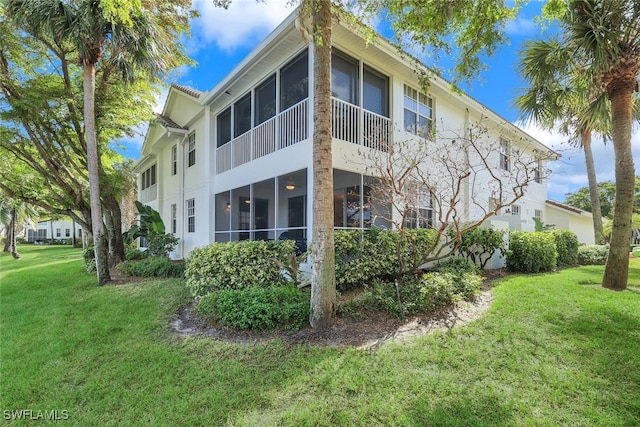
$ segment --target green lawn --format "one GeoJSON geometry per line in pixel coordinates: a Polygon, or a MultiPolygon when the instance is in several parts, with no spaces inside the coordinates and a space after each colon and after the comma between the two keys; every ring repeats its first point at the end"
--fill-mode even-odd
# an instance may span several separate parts
{"type": "MultiPolygon", "coordinates": [[[[386,344],[374,352],[306,346],[291,347],[279,342],[247,345],[225,343],[203,338],[178,339],[168,332],[169,317],[188,296],[179,280],[151,281],[121,286],[95,287],[95,277],[83,271],[80,251],[63,247],[21,246],[22,259],[16,261],[3,254],[0,258],[0,364],[0,424],[11,410],[54,411],[68,415],[64,425],[95,426],[122,425],[182,426],[203,425],[459,425],[478,426],[567,425],[640,426],[640,288],[617,293],[598,287],[603,267],[582,267],[546,275],[514,276],[504,280],[494,289],[495,303],[482,319],[450,332],[398,344],[386,344]]],[[[640,286],[640,262],[633,259],[629,283],[640,286]]]]}

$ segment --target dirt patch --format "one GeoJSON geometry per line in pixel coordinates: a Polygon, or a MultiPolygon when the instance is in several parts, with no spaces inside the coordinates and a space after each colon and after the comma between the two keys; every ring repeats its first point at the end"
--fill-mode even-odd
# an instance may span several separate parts
{"type": "MultiPolygon", "coordinates": [[[[297,331],[253,332],[239,331],[219,325],[208,325],[194,314],[195,301],[180,310],[170,324],[172,331],[181,336],[203,336],[235,343],[254,343],[280,339],[292,345],[306,344],[336,347],[354,347],[371,350],[389,341],[401,341],[439,331],[446,331],[477,319],[489,309],[493,300],[490,288],[491,280],[505,276],[505,272],[494,272],[485,280],[482,292],[472,301],[463,301],[453,306],[444,308],[427,316],[413,317],[402,322],[397,318],[375,311],[361,313],[357,316],[344,315],[336,318],[334,323],[329,329],[319,330],[308,328],[297,331]]],[[[344,294],[340,300],[346,299],[344,294]]]]}
{"type": "Polygon", "coordinates": [[[137,283],[148,280],[150,279],[146,277],[128,276],[120,273],[117,267],[112,267],[110,270],[110,276],[111,280],[105,285],[111,286],[115,286],[124,285],[132,283],[137,283]]]}

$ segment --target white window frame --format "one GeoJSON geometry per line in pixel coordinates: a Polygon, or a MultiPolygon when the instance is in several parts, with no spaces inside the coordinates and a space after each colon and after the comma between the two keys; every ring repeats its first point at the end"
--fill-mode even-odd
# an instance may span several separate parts
{"type": "Polygon", "coordinates": [[[542,171],[543,169],[542,160],[538,159],[537,162],[537,166],[535,170],[534,171],[534,181],[539,184],[543,183],[542,182],[542,171]]]}
{"type": "Polygon", "coordinates": [[[403,107],[403,122],[407,111],[408,112],[415,115],[415,125],[412,130],[407,128],[408,123],[404,123],[403,127],[406,132],[418,135],[424,138],[429,138],[434,128],[434,98],[405,84],[404,86],[403,107]],[[427,123],[427,130],[425,131],[419,128],[419,124],[422,117],[427,123]]]}
{"type": "Polygon", "coordinates": [[[510,171],[510,155],[511,149],[509,140],[500,137],[499,146],[499,168],[506,171],[510,171]]]}
{"type": "Polygon", "coordinates": [[[187,222],[187,232],[191,233],[195,232],[195,199],[193,198],[191,199],[186,200],[187,222]]]}
{"type": "Polygon", "coordinates": [[[171,209],[171,233],[175,235],[177,232],[177,204],[171,204],[170,211],[171,209]]]}
{"type": "Polygon", "coordinates": [[[177,162],[178,164],[177,157],[177,144],[174,144],[171,148],[171,175],[174,176],[177,174],[177,162]]]}
{"type": "Polygon", "coordinates": [[[188,136],[187,153],[187,166],[190,167],[195,165],[196,161],[196,149],[195,132],[193,132],[188,136]]]}
{"type": "Polygon", "coordinates": [[[413,190],[415,197],[415,209],[410,209],[405,220],[405,227],[410,229],[415,228],[433,228],[435,217],[433,205],[433,194],[428,191],[423,187],[418,189],[417,185],[413,190]]]}
{"type": "Polygon", "coordinates": [[[519,216],[521,213],[521,209],[520,205],[515,205],[515,204],[510,206],[511,215],[514,216],[519,216]]]}
{"type": "Polygon", "coordinates": [[[541,221],[543,220],[542,215],[542,210],[538,209],[535,209],[534,212],[534,218],[539,219],[537,220],[541,221]]]}

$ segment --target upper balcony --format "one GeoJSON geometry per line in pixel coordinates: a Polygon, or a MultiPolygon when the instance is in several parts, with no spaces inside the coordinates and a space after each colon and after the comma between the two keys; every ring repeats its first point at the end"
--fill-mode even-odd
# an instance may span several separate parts
{"type": "MultiPolygon", "coordinates": [[[[309,131],[309,99],[305,99],[216,149],[216,173],[219,174],[246,163],[310,138],[309,131]]],[[[332,98],[332,135],[334,139],[347,142],[382,151],[386,151],[391,141],[392,132],[390,119],[347,102],[332,98]]]]}

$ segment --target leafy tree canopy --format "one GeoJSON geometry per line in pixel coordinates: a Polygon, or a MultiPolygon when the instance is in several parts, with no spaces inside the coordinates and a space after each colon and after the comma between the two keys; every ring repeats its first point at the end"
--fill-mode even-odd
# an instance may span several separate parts
{"type": "MultiPolygon", "coordinates": [[[[616,192],[615,183],[608,181],[598,183],[598,189],[600,200],[602,215],[604,217],[612,218],[616,192]]],[[[566,204],[591,212],[592,210],[589,193],[589,188],[584,186],[574,192],[566,193],[566,204]]],[[[635,181],[635,187],[634,210],[635,213],[640,213],[640,176],[636,176],[635,181]]]]}

